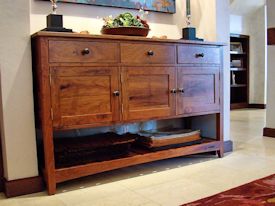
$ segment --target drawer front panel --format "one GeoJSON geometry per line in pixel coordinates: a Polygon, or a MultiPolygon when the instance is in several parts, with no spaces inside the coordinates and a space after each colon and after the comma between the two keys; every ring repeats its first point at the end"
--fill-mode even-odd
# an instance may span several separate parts
{"type": "Polygon", "coordinates": [[[176,63],[176,50],[175,46],[171,45],[149,44],[126,43],[122,43],[121,46],[121,62],[124,63],[133,63],[142,64],[140,63],[149,64],[172,64],[176,63]]]}
{"type": "Polygon", "coordinates": [[[118,44],[116,43],[101,42],[83,41],[61,41],[49,40],[49,50],[51,51],[49,54],[49,59],[50,63],[78,63],[113,63],[118,62],[118,44]]]}
{"type": "Polygon", "coordinates": [[[211,47],[187,45],[181,45],[179,46],[178,47],[178,63],[183,64],[219,64],[221,63],[220,56],[220,49],[216,47],[211,47]]]}

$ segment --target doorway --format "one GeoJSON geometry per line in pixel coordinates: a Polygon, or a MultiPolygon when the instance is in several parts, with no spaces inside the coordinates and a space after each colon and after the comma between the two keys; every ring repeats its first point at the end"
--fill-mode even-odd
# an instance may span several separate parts
{"type": "Polygon", "coordinates": [[[231,37],[230,52],[231,62],[230,60],[231,68],[231,109],[251,108],[264,109],[266,105],[266,99],[267,83],[266,79],[267,73],[267,66],[266,62],[267,54],[267,25],[265,0],[230,0],[230,29],[231,37]]]}

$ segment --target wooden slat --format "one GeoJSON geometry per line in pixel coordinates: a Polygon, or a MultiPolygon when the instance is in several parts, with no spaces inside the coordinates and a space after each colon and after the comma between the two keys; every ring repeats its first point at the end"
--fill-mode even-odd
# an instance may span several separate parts
{"type": "Polygon", "coordinates": [[[176,39],[164,39],[152,38],[138,37],[132,36],[112,35],[91,35],[75,33],[52,32],[51,32],[40,31],[38,32],[33,34],[31,38],[42,37],[55,37],[78,38],[91,39],[95,39],[102,40],[100,39],[111,40],[121,40],[136,41],[155,42],[159,42],[178,43],[188,44],[203,45],[211,45],[224,46],[228,45],[226,43],[218,42],[197,41],[188,40],[176,39]]]}
{"type": "Polygon", "coordinates": [[[41,126],[42,132],[44,152],[44,159],[45,169],[44,175],[47,186],[48,192],[51,195],[56,193],[56,180],[54,175],[55,169],[55,163],[53,141],[53,127],[51,115],[51,102],[50,95],[51,97],[50,84],[50,76],[48,61],[48,42],[47,38],[41,38],[35,42],[34,50],[35,60],[34,67],[36,68],[35,72],[36,82],[35,86],[39,92],[36,95],[37,101],[39,105],[39,121],[41,126]]]}
{"type": "MultiPolygon", "coordinates": [[[[134,120],[130,120],[122,121],[124,120],[112,122],[114,121],[106,122],[100,122],[94,123],[96,122],[79,125],[69,125],[58,128],[55,128],[56,131],[63,131],[78,128],[78,129],[87,128],[91,128],[107,126],[111,126],[115,124],[126,124],[135,123],[138,121],[133,119],[134,120]]],[[[220,109],[216,110],[214,110],[202,112],[193,113],[170,116],[152,117],[145,119],[145,117],[143,116],[144,119],[140,119],[138,120],[139,122],[143,121],[156,120],[174,119],[179,118],[192,117],[206,115],[215,114],[220,113],[220,109]]]]}
{"type": "Polygon", "coordinates": [[[214,142],[210,142],[197,145],[190,146],[174,149],[165,150],[161,151],[142,154],[138,154],[134,156],[114,160],[95,163],[66,168],[60,169],[56,169],[55,173],[57,182],[62,182],[73,179],[85,176],[103,172],[121,168],[149,162],[176,157],[198,153],[208,152],[212,151],[216,151],[220,149],[221,142],[217,141],[212,141],[214,142]]]}

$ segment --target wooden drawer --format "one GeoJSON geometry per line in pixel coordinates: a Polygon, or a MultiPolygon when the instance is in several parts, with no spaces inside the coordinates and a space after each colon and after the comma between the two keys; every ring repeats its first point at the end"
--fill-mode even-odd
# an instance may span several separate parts
{"type": "Polygon", "coordinates": [[[221,63],[220,54],[220,49],[216,47],[212,47],[187,45],[181,45],[179,46],[178,47],[178,63],[183,64],[219,64],[221,63]]]}
{"type": "Polygon", "coordinates": [[[81,62],[88,63],[113,63],[118,62],[118,44],[116,43],[101,42],[87,41],[61,41],[49,40],[49,50],[51,51],[49,54],[49,59],[50,63],[69,63],[76,62],[83,63],[81,62]]]}
{"type": "Polygon", "coordinates": [[[174,45],[169,45],[151,44],[149,43],[145,44],[139,43],[141,44],[133,43],[122,43],[121,46],[121,62],[124,63],[135,63],[156,64],[172,64],[176,63],[176,49],[174,45]]]}

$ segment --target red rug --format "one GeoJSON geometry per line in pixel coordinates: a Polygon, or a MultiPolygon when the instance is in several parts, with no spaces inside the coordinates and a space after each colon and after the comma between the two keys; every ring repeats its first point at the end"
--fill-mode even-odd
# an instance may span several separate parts
{"type": "Polygon", "coordinates": [[[275,175],[271,175],[271,176],[261,179],[252,182],[238,187],[218,194],[213,196],[202,199],[189,204],[185,204],[182,206],[275,206],[275,175]]]}

